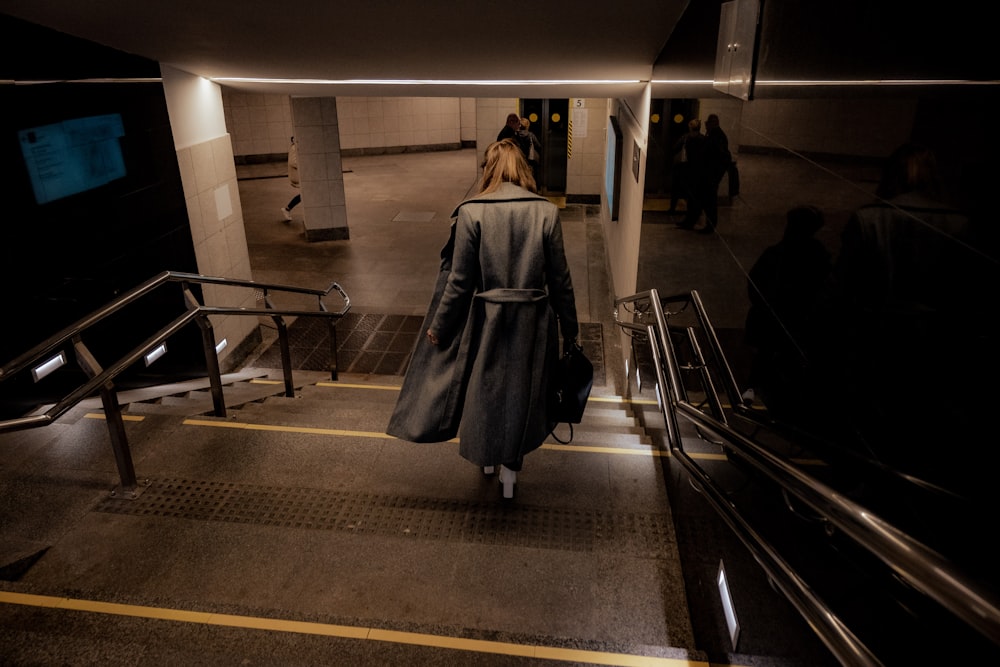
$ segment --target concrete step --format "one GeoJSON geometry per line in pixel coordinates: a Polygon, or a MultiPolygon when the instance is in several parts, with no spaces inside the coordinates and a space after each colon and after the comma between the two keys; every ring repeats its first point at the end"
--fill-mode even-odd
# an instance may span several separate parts
{"type": "MultiPolygon", "coordinates": [[[[396,376],[360,375],[341,374],[335,382],[324,372],[294,372],[295,396],[284,396],[284,382],[280,371],[264,369],[248,369],[242,373],[225,376],[223,394],[227,410],[225,421],[267,425],[383,433],[397,400],[403,378],[396,376]]],[[[635,407],[624,398],[606,393],[594,393],[581,422],[574,425],[571,445],[581,447],[619,447],[648,449],[653,441],[634,414],[635,407]]],[[[158,386],[120,394],[125,413],[132,416],[166,416],[214,418],[214,406],[207,379],[158,386]]],[[[557,446],[570,437],[568,424],[559,424],[545,442],[557,446]]]]}
{"type": "Polygon", "coordinates": [[[559,424],[545,440],[547,444],[557,445],[563,444],[581,447],[609,447],[613,448],[632,447],[646,449],[652,446],[652,440],[647,436],[640,433],[608,432],[596,431],[588,429],[582,424],[573,424],[572,438],[569,442],[565,442],[570,436],[570,430],[568,424],[559,424]]]}

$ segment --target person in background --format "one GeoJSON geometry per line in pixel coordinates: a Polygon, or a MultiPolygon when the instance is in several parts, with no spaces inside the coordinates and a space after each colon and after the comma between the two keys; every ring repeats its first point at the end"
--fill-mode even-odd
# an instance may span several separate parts
{"type": "Polygon", "coordinates": [[[677,225],[683,229],[693,230],[705,211],[706,185],[709,179],[710,164],[708,139],[701,132],[702,124],[700,119],[695,118],[688,122],[689,132],[684,138],[682,146],[684,167],[683,173],[681,196],[688,203],[684,218],[677,225]]]}
{"type": "Polygon", "coordinates": [[[531,121],[525,117],[520,117],[520,127],[517,137],[520,146],[525,155],[534,177],[537,186],[540,182],[539,177],[541,150],[541,143],[537,136],[530,129],[531,121]]]}
{"type": "Polygon", "coordinates": [[[521,119],[519,115],[515,113],[512,113],[507,116],[505,126],[500,131],[497,136],[497,141],[509,138],[516,138],[521,126],[521,119]]]}
{"type": "MultiPolygon", "coordinates": [[[[297,152],[297,145],[293,135],[290,139],[290,146],[288,152],[287,162],[288,170],[288,178],[292,188],[300,189],[300,183],[297,152]]],[[[291,210],[301,202],[301,193],[296,193],[286,205],[280,209],[285,221],[292,221],[291,210]]]]}
{"type": "MultiPolygon", "coordinates": [[[[671,199],[669,212],[673,213],[678,212],[678,202],[683,199],[685,203],[685,207],[690,206],[689,177],[689,164],[686,147],[688,139],[694,136],[700,136],[700,119],[691,119],[688,123],[688,132],[681,136],[675,143],[673,147],[673,155],[671,185],[671,199]]],[[[684,226],[681,222],[677,226],[684,226]]]]}
{"type": "Polygon", "coordinates": [[[498,469],[503,498],[513,498],[516,480],[525,456],[539,447],[551,430],[546,403],[549,376],[558,359],[560,331],[565,349],[575,346],[579,328],[572,281],[564,247],[558,207],[536,193],[536,185],[524,155],[514,138],[492,143],[485,151],[481,191],[458,205],[453,215],[452,236],[442,253],[442,272],[425,322],[427,345],[423,351],[415,351],[386,433],[409,440],[428,442],[459,436],[459,454],[491,475],[498,469]]]}
{"type": "Polygon", "coordinates": [[[708,115],[705,122],[706,136],[710,145],[710,156],[713,162],[716,189],[716,193],[724,175],[730,174],[733,167],[733,160],[729,145],[728,137],[721,127],[718,115],[713,113],[708,115]]]}
{"type": "Polygon", "coordinates": [[[780,412],[803,392],[803,374],[809,366],[818,333],[817,309],[822,307],[828,296],[832,266],[832,255],[815,235],[824,225],[824,215],[815,206],[796,206],[787,212],[785,229],[781,240],[763,251],[749,272],[747,288],[750,304],[745,325],[745,340],[755,351],[751,364],[749,386],[742,397],[748,405],[759,397],[769,409],[780,412]]]}
{"type": "Polygon", "coordinates": [[[971,222],[967,213],[952,204],[939,176],[937,158],[927,146],[906,142],[890,154],[875,192],[876,199],[854,211],[843,230],[840,251],[833,268],[840,300],[837,356],[831,364],[846,376],[858,428],[879,458],[886,463],[959,492],[987,492],[993,487],[970,484],[977,467],[960,457],[940,456],[945,444],[970,441],[989,430],[992,409],[974,388],[983,378],[995,376],[995,326],[984,313],[974,287],[984,283],[979,254],[970,251],[971,222]]]}
{"type": "Polygon", "coordinates": [[[718,221],[718,188],[722,178],[732,161],[728,146],[728,139],[719,126],[719,120],[717,114],[710,114],[705,121],[706,133],[702,140],[687,147],[690,190],[692,197],[688,204],[688,212],[681,226],[688,229],[693,229],[704,212],[705,225],[697,231],[701,233],[712,233],[716,228],[718,221]]]}

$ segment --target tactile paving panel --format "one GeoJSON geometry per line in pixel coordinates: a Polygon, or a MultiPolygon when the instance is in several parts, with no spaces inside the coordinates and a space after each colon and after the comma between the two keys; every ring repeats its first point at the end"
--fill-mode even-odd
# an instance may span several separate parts
{"type": "MultiPolygon", "coordinates": [[[[414,316],[346,313],[336,324],[338,370],[347,373],[404,375],[413,349],[420,336],[424,316],[414,316]]],[[[330,352],[328,323],[322,318],[300,317],[288,327],[289,347],[293,370],[324,371],[329,370],[330,352]]],[[[605,384],[602,325],[598,323],[580,323],[579,340],[587,356],[594,365],[594,380],[597,385],[605,384]]],[[[276,341],[255,362],[256,366],[281,368],[279,347],[276,341]]]]}
{"type": "Polygon", "coordinates": [[[473,502],[453,499],[405,497],[318,489],[266,486],[170,478],[152,481],[137,499],[106,498],[94,509],[106,513],[250,524],[295,529],[320,530],[504,546],[520,546],[553,550],[614,552],[642,558],[661,558],[664,545],[675,541],[670,515],[662,514],[538,507],[500,502],[473,502]]]}
{"type": "MultiPolygon", "coordinates": [[[[404,373],[423,320],[423,316],[410,316],[348,313],[336,323],[338,371],[350,373],[400,375],[404,373]]],[[[288,327],[289,348],[293,370],[325,371],[329,369],[330,357],[329,330],[328,323],[322,318],[300,317],[288,327]]],[[[281,368],[280,349],[276,341],[255,362],[256,366],[281,368]]]]}

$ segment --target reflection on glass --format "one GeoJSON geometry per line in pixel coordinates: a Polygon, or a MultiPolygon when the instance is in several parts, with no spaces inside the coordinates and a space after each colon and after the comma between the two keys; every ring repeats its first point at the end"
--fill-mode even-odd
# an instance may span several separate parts
{"type": "Polygon", "coordinates": [[[848,453],[906,477],[942,487],[966,500],[996,504],[974,459],[991,431],[987,419],[996,400],[997,344],[991,313],[998,273],[995,236],[986,199],[996,170],[990,153],[945,122],[936,127],[921,115],[927,104],[880,100],[865,111],[863,102],[769,101],[771,113],[751,112],[749,106],[722,107],[721,113],[740,172],[740,195],[721,204],[717,232],[704,236],[678,228],[679,216],[649,205],[644,215],[637,290],[657,289],[662,297],[698,290],[747,402],[768,417],[824,443],[825,452],[812,445],[802,453],[836,464],[837,452],[848,453]],[[751,272],[757,262],[784,239],[790,211],[813,211],[818,218],[799,222],[807,238],[797,249],[805,254],[751,272]],[[756,317],[768,320],[769,343],[747,338],[747,318],[754,300],[756,317]]]}
{"type": "MultiPolygon", "coordinates": [[[[995,523],[997,500],[987,463],[995,437],[991,416],[997,401],[997,329],[992,320],[999,274],[993,195],[1000,175],[990,137],[982,132],[999,106],[992,99],[691,101],[693,115],[719,114],[739,170],[739,193],[730,199],[725,179],[719,186],[718,225],[705,235],[682,228],[683,211],[672,211],[670,146],[652,131],[650,152],[662,162],[648,169],[636,292],[658,291],[670,330],[659,356],[678,355],[659,376],[645,336],[634,336],[635,391],[643,398],[666,396],[681,407],[667,416],[663,438],[674,448],[668,466],[687,469],[679,478],[690,479],[721,515],[747,522],[754,539],[776,548],[782,560],[826,606],[874,651],[900,659],[903,646],[924,658],[960,651],[978,658],[997,650],[974,626],[979,622],[977,595],[1000,600],[993,555],[981,546],[982,532],[995,523]],[[701,301],[736,384],[722,371],[695,310],[701,301]],[[960,128],[940,111],[962,109],[960,128]],[[846,590],[863,604],[844,604],[846,590]],[[912,631],[914,621],[935,633],[912,631]]],[[[626,315],[644,328],[652,318],[638,306],[626,315]]]]}

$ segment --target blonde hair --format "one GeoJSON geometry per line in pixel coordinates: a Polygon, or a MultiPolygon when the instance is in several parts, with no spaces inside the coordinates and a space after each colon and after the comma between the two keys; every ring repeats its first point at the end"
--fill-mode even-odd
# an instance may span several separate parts
{"type": "Polygon", "coordinates": [[[482,188],[479,194],[484,194],[496,191],[505,182],[509,182],[524,188],[532,192],[537,192],[537,186],[531,170],[519,145],[512,139],[508,138],[500,141],[494,142],[487,147],[482,165],[483,169],[482,188]]]}

